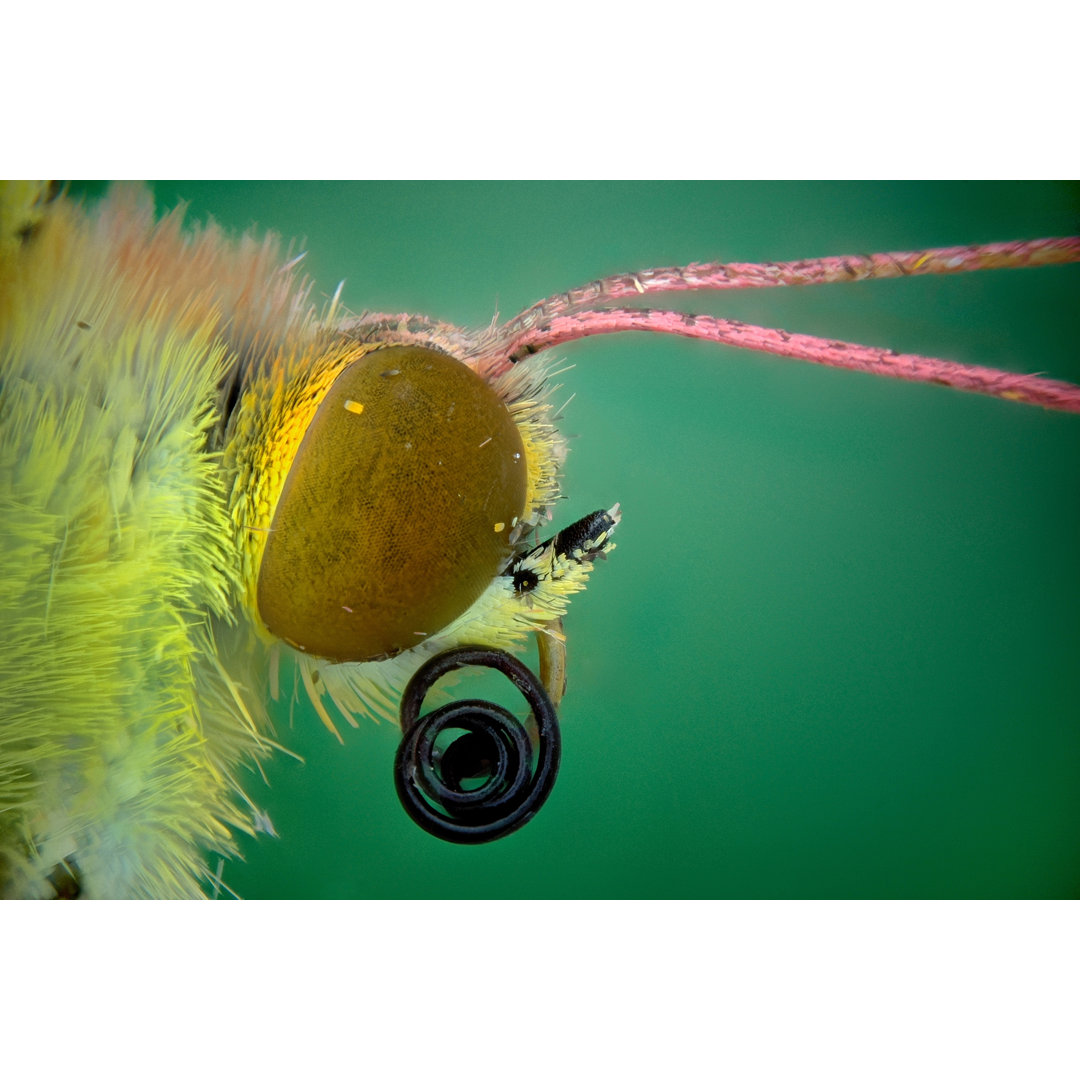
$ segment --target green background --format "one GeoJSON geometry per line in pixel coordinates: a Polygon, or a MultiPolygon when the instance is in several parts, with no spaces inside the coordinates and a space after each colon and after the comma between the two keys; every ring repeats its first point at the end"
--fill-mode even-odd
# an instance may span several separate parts
{"type": "MultiPolygon", "coordinates": [[[[277,759],[248,785],[281,836],[242,843],[245,862],[228,864],[224,880],[245,897],[768,897],[1072,897],[1080,893],[1080,504],[1080,417],[656,335],[622,335],[568,345],[563,397],[575,394],[562,427],[574,436],[557,526],[620,500],[624,514],[615,552],[570,609],[570,690],[561,712],[565,754],[560,779],[542,813],[519,834],[475,849],[448,845],[423,834],[398,807],[391,776],[398,731],[387,723],[347,729],[342,749],[307,708],[280,714],[280,738],[307,760],[277,759]]],[[[154,185],[161,209],[188,199],[191,215],[239,229],[255,226],[300,239],[320,295],[345,278],[343,301],[353,310],[410,311],[473,327],[606,273],[699,260],[762,261],[1028,238],[1080,231],[1080,190],[1070,184],[167,183],[154,185]]],[[[1076,266],[683,297],[678,306],[806,333],[1080,381],[1076,266]]]]}

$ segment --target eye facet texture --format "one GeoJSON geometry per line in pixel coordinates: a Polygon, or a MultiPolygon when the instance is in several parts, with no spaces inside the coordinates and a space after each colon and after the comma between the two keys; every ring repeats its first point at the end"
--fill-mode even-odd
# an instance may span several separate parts
{"type": "Polygon", "coordinates": [[[301,442],[282,489],[259,568],[257,600],[261,617],[271,632],[311,654],[344,661],[377,660],[411,648],[441,630],[471,606],[506,563],[511,553],[509,536],[525,508],[527,469],[522,439],[507,408],[494,390],[465,364],[436,351],[418,347],[390,347],[365,354],[343,371],[327,392],[301,442]]]}

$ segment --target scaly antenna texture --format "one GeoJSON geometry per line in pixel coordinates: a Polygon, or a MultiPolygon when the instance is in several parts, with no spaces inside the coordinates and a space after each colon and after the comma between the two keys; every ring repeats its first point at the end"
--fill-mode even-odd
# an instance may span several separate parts
{"type": "Polygon", "coordinates": [[[918,382],[932,383],[1062,411],[1080,412],[1080,386],[1031,375],[1018,374],[974,365],[969,365],[783,331],[702,315],[644,309],[609,309],[598,311],[584,311],[554,318],[548,324],[528,334],[512,355],[511,360],[589,336],[633,330],[672,334],[761,351],[829,366],[918,382]]]}
{"type": "Polygon", "coordinates": [[[762,351],[795,359],[919,382],[927,382],[1058,410],[1080,412],[1080,387],[1064,382],[837,341],[756,326],[715,317],[649,309],[608,307],[617,300],[662,292],[733,289],[812,284],[1051,265],[1080,261],[1080,237],[1058,237],[1037,240],[770,263],[705,263],[613,275],[537,303],[503,325],[485,343],[481,358],[484,368],[495,375],[528,355],[588,336],[634,330],[676,334],[762,351]]]}

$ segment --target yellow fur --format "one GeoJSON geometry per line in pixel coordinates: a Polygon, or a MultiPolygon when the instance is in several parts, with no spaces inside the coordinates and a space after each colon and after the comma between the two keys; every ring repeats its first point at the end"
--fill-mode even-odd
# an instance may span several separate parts
{"type": "MultiPolygon", "coordinates": [[[[358,715],[393,716],[406,679],[432,654],[462,641],[516,648],[528,632],[554,632],[571,594],[584,586],[592,562],[555,557],[553,547],[534,552],[537,588],[521,596],[501,574],[468,611],[415,649],[378,663],[338,664],[307,656],[272,638],[257,616],[255,585],[262,545],[284,478],[319,398],[350,359],[378,346],[316,322],[308,291],[274,239],[229,238],[213,225],[185,232],[181,208],[157,221],[142,189],[119,187],[92,212],[61,198],[45,185],[15,183],[0,187],[0,647],[0,896],[45,897],[72,890],[88,897],[195,897],[208,884],[207,853],[231,855],[235,830],[254,833],[260,814],[243,787],[244,775],[274,748],[266,709],[284,653],[324,723],[337,733],[327,701],[352,724],[358,715]]],[[[554,497],[566,446],[550,418],[542,363],[534,361],[491,381],[520,429],[528,464],[527,504],[514,539],[541,520],[554,497]]]]}
{"type": "Polygon", "coordinates": [[[219,383],[259,333],[282,334],[303,318],[280,302],[261,326],[252,320],[226,328],[221,313],[237,278],[280,264],[275,249],[234,252],[215,229],[184,238],[177,213],[156,226],[145,198],[122,190],[93,218],[61,200],[39,213],[33,235],[13,239],[7,223],[27,200],[23,188],[4,191],[0,349],[0,554],[6,569],[0,581],[0,894],[52,896],[49,878],[65,860],[76,869],[82,896],[198,896],[205,877],[205,851],[232,852],[231,829],[252,829],[240,796],[240,771],[270,750],[258,652],[241,641],[222,651],[241,585],[238,551],[232,539],[217,435],[219,383]]]}

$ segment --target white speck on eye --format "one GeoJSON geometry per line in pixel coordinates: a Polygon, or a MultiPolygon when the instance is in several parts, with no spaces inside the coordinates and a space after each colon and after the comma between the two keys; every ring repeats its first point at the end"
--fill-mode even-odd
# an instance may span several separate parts
{"type": "Polygon", "coordinates": [[[341,605],[342,609],[343,610],[351,615],[353,613],[353,609],[346,605],[341,605]]]}
{"type": "Polygon", "coordinates": [[[412,441],[404,443],[404,448],[407,450],[411,450],[413,446],[412,441]]]}
{"type": "Polygon", "coordinates": [[[490,436],[479,445],[478,449],[483,447],[492,441],[492,437],[490,436]]]}

